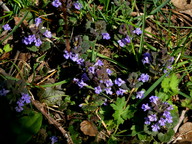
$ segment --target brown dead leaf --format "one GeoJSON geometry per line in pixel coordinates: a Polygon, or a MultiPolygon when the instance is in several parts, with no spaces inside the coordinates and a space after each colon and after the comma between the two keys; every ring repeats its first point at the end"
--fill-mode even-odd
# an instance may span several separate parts
{"type": "Polygon", "coordinates": [[[191,122],[187,122],[185,123],[179,128],[179,132],[180,134],[185,133],[191,131],[192,131],[192,123],[191,122]]]}
{"type": "Polygon", "coordinates": [[[106,141],[106,139],[107,135],[108,135],[106,131],[103,130],[99,132],[96,138],[96,142],[99,143],[101,140],[106,141]]]}
{"type": "Polygon", "coordinates": [[[190,122],[186,122],[186,123],[182,125],[179,129],[179,135],[181,135],[181,137],[180,141],[188,141],[192,142],[192,123],[190,122]]]}
{"type": "MultiPolygon", "coordinates": [[[[23,17],[14,17],[15,25],[18,25],[20,21],[21,21],[23,17]]],[[[28,24],[29,23],[25,20],[24,19],[23,23],[26,27],[28,24]]]]}
{"type": "Polygon", "coordinates": [[[192,9],[192,0],[171,0],[171,1],[175,7],[180,9],[183,10],[187,10],[192,9]]]}
{"type": "MultiPolygon", "coordinates": [[[[152,29],[149,25],[149,27],[145,28],[145,32],[146,31],[150,33],[152,33],[152,29]]],[[[147,36],[152,38],[153,36],[147,33],[146,34],[147,36]]]]}
{"type": "Polygon", "coordinates": [[[86,135],[92,136],[96,136],[98,133],[98,131],[96,127],[92,122],[85,120],[81,122],[80,127],[81,131],[86,135]]]}

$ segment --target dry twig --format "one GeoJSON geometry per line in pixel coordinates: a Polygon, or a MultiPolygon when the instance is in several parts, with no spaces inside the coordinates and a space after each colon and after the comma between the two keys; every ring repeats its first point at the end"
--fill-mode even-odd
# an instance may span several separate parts
{"type": "Polygon", "coordinates": [[[45,116],[50,123],[51,124],[53,124],[59,131],[60,129],[60,131],[67,140],[67,143],[69,144],[73,144],[72,138],[71,137],[69,133],[62,127],[60,123],[59,123],[53,118],[46,113],[44,105],[39,102],[40,101],[32,100],[32,104],[45,116]]]}

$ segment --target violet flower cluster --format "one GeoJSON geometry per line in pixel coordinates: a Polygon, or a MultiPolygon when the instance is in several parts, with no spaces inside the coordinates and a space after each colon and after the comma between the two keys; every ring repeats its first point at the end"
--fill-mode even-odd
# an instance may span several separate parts
{"type": "Polygon", "coordinates": [[[54,0],[53,2],[52,0],[52,5],[57,8],[58,7],[62,5],[62,3],[58,0],[54,0]]]}
{"type": "Polygon", "coordinates": [[[109,40],[111,38],[109,34],[110,33],[102,33],[103,40],[104,39],[109,40]]]}
{"type": "Polygon", "coordinates": [[[142,73],[140,77],[139,76],[138,81],[142,81],[143,83],[149,81],[150,76],[147,74],[142,73]]]}
{"type": "Polygon", "coordinates": [[[151,55],[151,54],[147,52],[143,54],[143,56],[142,63],[145,64],[150,64],[152,60],[151,55]]]}
{"type": "Polygon", "coordinates": [[[56,136],[52,136],[50,137],[51,143],[52,144],[53,144],[57,142],[58,142],[58,138],[56,136]]]}
{"type": "Polygon", "coordinates": [[[84,59],[80,58],[78,54],[71,52],[67,52],[69,51],[65,50],[63,55],[65,59],[70,59],[74,62],[75,62],[80,65],[83,65],[84,61],[84,59]]]}
{"type": "Polygon", "coordinates": [[[6,31],[11,30],[11,27],[8,25],[10,24],[6,24],[2,26],[4,30],[8,30],[6,31]]]}
{"type": "Polygon", "coordinates": [[[117,41],[120,46],[123,47],[131,42],[131,38],[128,36],[126,36],[126,37],[122,39],[117,41]]]}
{"type": "Polygon", "coordinates": [[[139,91],[136,93],[136,95],[137,93],[136,98],[141,99],[145,96],[144,95],[145,91],[141,90],[143,91],[139,91]]]}
{"type": "Polygon", "coordinates": [[[120,78],[118,78],[113,81],[110,77],[112,74],[113,73],[111,69],[107,68],[104,67],[104,63],[99,59],[94,63],[88,62],[90,61],[85,61],[84,59],[80,58],[78,54],[72,52],[64,51],[64,55],[63,55],[65,59],[69,59],[81,66],[83,66],[84,72],[81,77],[82,78],[74,78],[73,81],[81,88],[85,87],[83,86],[88,86],[88,82],[91,80],[95,81],[96,85],[94,88],[95,93],[98,94],[104,92],[108,95],[113,95],[111,94],[116,93],[119,97],[119,95],[123,95],[127,90],[122,89],[121,87],[124,83],[125,85],[125,81],[120,78]],[[116,88],[112,88],[113,87],[115,86],[116,84],[116,88]],[[116,91],[112,91],[112,89],[113,89],[116,91]],[[118,89],[116,90],[114,89],[118,89]]]}
{"type": "Polygon", "coordinates": [[[95,82],[96,80],[98,84],[94,88],[95,93],[98,94],[104,92],[108,95],[112,95],[114,93],[112,90],[112,86],[116,85],[117,87],[118,85],[118,90],[116,90],[116,93],[119,97],[119,95],[123,95],[127,90],[122,89],[121,87],[124,83],[125,85],[125,81],[120,78],[118,78],[113,81],[108,77],[113,73],[111,72],[113,71],[108,68],[104,68],[104,63],[100,60],[98,59],[95,63],[85,62],[84,64],[84,60],[81,58],[79,58],[78,54],[73,54],[75,53],[65,51],[65,54],[63,55],[66,59],[70,59],[80,65],[85,66],[85,68],[87,71],[82,75],[81,79],[75,78],[73,80],[80,88],[84,88],[83,87],[88,85],[86,82],[90,80],[89,76],[95,79],[94,80],[95,82]]]}
{"type": "Polygon", "coordinates": [[[82,5],[79,1],[75,1],[77,2],[73,3],[73,6],[76,8],[74,9],[80,10],[84,7],[82,5]]]}
{"type": "MultiPolygon", "coordinates": [[[[123,47],[130,43],[132,39],[131,37],[127,35],[126,37],[117,41],[120,47],[123,47]]],[[[138,35],[142,34],[142,32],[140,28],[136,28],[136,29],[132,31],[132,33],[138,35]]]]}
{"type": "Polygon", "coordinates": [[[7,90],[3,88],[3,89],[0,90],[0,96],[6,96],[7,94],[8,92],[9,94],[10,90],[7,90]]]}
{"type": "Polygon", "coordinates": [[[166,102],[162,102],[157,96],[152,96],[148,99],[150,100],[150,105],[149,103],[143,104],[142,103],[142,107],[141,107],[144,112],[147,112],[147,116],[144,118],[145,120],[144,124],[148,125],[153,132],[156,132],[161,130],[165,128],[167,126],[165,125],[173,122],[172,118],[173,119],[171,115],[170,110],[173,110],[173,106],[166,102]]]}
{"type": "Polygon", "coordinates": [[[15,108],[16,111],[19,112],[23,111],[23,107],[26,103],[27,104],[31,103],[31,96],[30,98],[29,94],[25,93],[21,93],[22,97],[17,101],[17,106],[15,108]]]}
{"type": "MultiPolygon", "coordinates": [[[[34,45],[38,47],[42,44],[41,38],[40,40],[40,36],[38,36],[35,34],[31,35],[27,36],[29,37],[24,37],[22,41],[25,45],[31,45],[32,43],[36,44],[34,45]]],[[[45,30],[45,32],[43,34],[45,37],[50,38],[52,37],[52,35],[50,31],[49,30],[45,30]]],[[[35,24],[37,28],[40,24],[41,22],[42,24],[42,19],[38,17],[38,18],[35,19],[35,24]]]]}
{"type": "Polygon", "coordinates": [[[42,43],[41,39],[40,38],[36,38],[35,34],[31,35],[27,36],[29,37],[24,37],[23,42],[25,45],[32,45],[30,44],[35,43],[35,46],[39,47],[42,43]]]}

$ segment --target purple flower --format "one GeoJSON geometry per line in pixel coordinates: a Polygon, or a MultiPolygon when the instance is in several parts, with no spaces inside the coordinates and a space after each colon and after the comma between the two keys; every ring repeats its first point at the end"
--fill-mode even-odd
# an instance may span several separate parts
{"type": "Polygon", "coordinates": [[[143,54],[143,56],[142,63],[145,64],[150,64],[150,61],[152,61],[151,54],[147,52],[143,54]]]}
{"type": "Polygon", "coordinates": [[[94,74],[95,72],[95,67],[93,66],[91,67],[88,68],[88,69],[90,73],[94,74]]]}
{"type": "Polygon", "coordinates": [[[123,47],[127,44],[131,42],[131,38],[128,36],[126,36],[126,37],[122,39],[117,41],[121,47],[123,47]]]}
{"type": "Polygon", "coordinates": [[[117,41],[120,47],[124,47],[126,44],[121,40],[119,40],[117,41]]]}
{"type": "Polygon", "coordinates": [[[46,30],[43,34],[45,37],[50,38],[52,37],[52,35],[50,31],[46,30]]]}
{"type": "Polygon", "coordinates": [[[11,26],[10,28],[9,24],[6,24],[2,26],[4,30],[11,30],[11,26]]]}
{"type": "Polygon", "coordinates": [[[54,0],[52,3],[53,6],[55,7],[59,7],[62,3],[58,0],[54,0]]]}
{"type": "Polygon", "coordinates": [[[149,75],[147,74],[141,74],[140,78],[138,80],[143,82],[147,82],[149,79],[149,75]]]}
{"type": "Polygon", "coordinates": [[[107,68],[106,71],[109,76],[110,74],[111,76],[112,72],[111,70],[107,68]]]}
{"type": "Polygon", "coordinates": [[[95,93],[98,94],[99,94],[103,91],[102,90],[100,86],[98,86],[93,89],[95,89],[95,93]]]}
{"type": "Polygon", "coordinates": [[[85,81],[83,82],[89,81],[89,79],[86,73],[83,73],[81,77],[81,80],[85,81]]]}
{"type": "Polygon", "coordinates": [[[137,93],[136,98],[142,99],[144,96],[145,91],[140,91],[136,93],[136,95],[137,93]]]}
{"type": "Polygon", "coordinates": [[[167,121],[165,122],[172,123],[173,122],[171,114],[170,116],[167,116],[165,120],[167,121]]]}
{"type": "Polygon", "coordinates": [[[174,61],[174,57],[171,57],[169,60],[170,63],[173,63],[174,61]]]}
{"type": "Polygon", "coordinates": [[[17,106],[16,105],[15,109],[18,113],[19,112],[23,111],[23,107],[17,106]]]}
{"type": "Polygon", "coordinates": [[[114,82],[116,85],[121,86],[123,84],[125,84],[125,80],[124,82],[121,78],[117,78],[114,82]]]}
{"type": "Polygon", "coordinates": [[[123,39],[124,43],[126,43],[127,44],[131,42],[131,38],[128,36],[127,36],[123,39]]]}
{"type": "Polygon", "coordinates": [[[7,94],[8,92],[9,94],[10,90],[7,90],[3,88],[4,89],[0,90],[0,96],[6,96],[7,94]]]}
{"type": "Polygon", "coordinates": [[[78,58],[79,60],[79,55],[74,53],[75,54],[70,53],[70,58],[73,62],[77,62],[78,58]]]}
{"type": "Polygon", "coordinates": [[[109,87],[113,86],[113,83],[111,79],[109,79],[105,81],[106,86],[109,87]]]}
{"type": "Polygon", "coordinates": [[[151,103],[153,103],[157,104],[157,102],[159,98],[156,96],[152,96],[149,98],[151,103]]]}
{"type": "Polygon", "coordinates": [[[152,130],[152,131],[157,132],[160,128],[158,124],[155,124],[151,126],[152,130]]]}
{"type": "Polygon", "coordinates": [[[171,116],[171,113],[168,111],[164,111],[163,116],[167,117],[166,118],[171,116]]]}
{"type": "Polygon", "coordinates": [[[35,42],[35,46],[39,47],[42,43],[42,40],[41,42],[40,38],[37,39],[33,42],[35,42]]]}
{"type": "Polygon", "coordinates": [[[110,33],[102,33],[103,40],[104,39],[109,40],[111,38],[109,34],[110,33]]]}
{"type": "Polygon", "coordinates": [[[78,63],[76,64],[82,65],[84,61],[84,59],[80,58],[79,59],[78,58],[76,62],[78,63]]]}
{"type": "Polygon", "coordinates": [[[79,107],[82,107],[83,105],[84,104],[79,104],[79,107]]]}
{"type": "Polygon", "coordinates": [[[78,81],[79,83],[79,79],[75,78],[72,80],[77,83],[78,81]]]}
{"type": "Polygon", "coordinates": [[[83,80],[79,81],[77,83],[80,88],[83,88],[84,86],[88,86],[87,85],[83,80]]]}
{"type": "Polygon", "coordinates": [[[112,94],[114,93],[111,91],[111,87],[108,87],[104,89],[106,93],[107,94],[113,95],[112,94]]]}
{"type": "Polygon", "coordinates": [[[145,104],[142,104],[141,110],[142,108],[145,112],[146,111],[151,109],[148,104],[149,103],[145,104]]]}
{"type": "Polygon", "coordinates": [[[77,1],[74,3],[73,4],[75,8],[75,9],[79,10],[83,8],[82,4],[77,1]]]}
{"type": "Polygon", "coordinates": [[[148,125],[150,125],[152,123],[150,122],[148,117],[143,118],[145,119],[145,122],[144,123],[148,125]]]}
{"type": "Polygon", "coordinates": [[[150,122],[151,121],[152,122],[153,121],[157,121],[157,117],[156,114],[152,114],[148,116],[150,122]]]}
{"type": "Polygon", "coordinates": [[[163,72],[166,73],[173,68],[171,67],[173,66],[167,66],[166,70],[165,68],[163,72]]]}
{"type": "Polygon", "coordinates": [[[144,57],[142,60],[142,63],[145,64],[150,64],[149,58],[148,57],[144,57]]]}
{"type": "Polygon", "coordinates": [[[25,45],[29,45],[33,43],[32,42],[36,41],[36,38],[34,34],[32,35],[27,36],[29,37],[24,37],[23,42],[25,45]]]}
{"type": "Polygon", "coordinates": [[[135,28],[137,29],[133,30],[133,33],[138,35],[142,34],[142,32],[140,28],[135,28]]]}
{"type": "Polygon", "coordinates": [[[173,106],[171,105],[166,109],[169,110],[173,110],[173,106]]]}
{"type": "Polygon", "coordinates": [[[66,50],[65,50],[63,55],[65,59],[69,59],[71,54],[66,50]]]}
{"type": "Polygon", "coordinates": [[[35,18],[35,24],[37,28],[41,22],[42,24],[42,19],[38,17],[39,18],[35,18]]]}
{"type": "Polygon", "coordinates": [[[101,60],[97,60],[97,63],[96,61],[95,66],[103,66],[104,65],[102,61],[101,60]]]}
{"type": "Polygon", "coordinates": [[[22,96],[21,99],[22,100],[27,104],[31,102],[31,96],[30,98],[29,94],[25,93],[27,94],[23,93],[21,93],[22,96]]]}
{"type": "Polygon", "coordinates": [[[159,121],[158,121],[160,125],[161,126],[165,126],[166,120],[165,119],[161,117],[159,121]]]}
{"type": "Polygon", "coordinates": [[[126,90],[119,88],[120,89],[116,91],[116,93],[119,97],[119,95],[123,95],[126,91],[126,90]]]}
{"type": "Polygon", "coordinates": [[[52,136],[50,137],[51,143],[52,144],[53,144],[57,142],[58,142],[58,138],[56,136],[52,136]]]}
{"type": "Polygon", "coordinates": [[[24,105],[24,101],[21,99],[20,99],[17,101],[18,107],[23,107],[24,105]]]}
{"type": "Polygon", "coordinates": [[[103,104],[104,105],[106,106],[107,104],[107,100],[106,98],[103,104]]]}

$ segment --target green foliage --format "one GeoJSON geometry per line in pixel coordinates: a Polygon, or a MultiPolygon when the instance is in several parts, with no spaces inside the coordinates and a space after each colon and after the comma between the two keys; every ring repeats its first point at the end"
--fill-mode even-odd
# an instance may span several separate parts
{"type": "Polygon", "coordinates": [[[190,81],[189,81],[186,86],[187,86],[188,89],[190,93],[190,97],[192,98],[192,82],[190,81]]]}
{"type": "Polygon", "coordinates": [[[79,137],[78,139],[79,134],[78,131],[76,131],[73,125],[70,125],[69,127],[69,131],[71,135],[71,137],[74,143],[77,144],[81,144],[82,142],[82,141],[79,137]]]}
{"type": "Polygon", "coordinates": [[[184,107],[191,109],[192,109],[192,99],[186,99],[181,102],[181,106],[184,107]]]}
{"type": "Polygon", "coordinates": [[[32,111],[28,114],[30,115],[24,116],[22,117],[18,119],[18,120],[15,124],[14,126],[13,124],[13,130],[15,134],[16,136],[17,134],[16,143],[17,144],[23,144],[27,142],[31,139],[33,135],[37,133],[40,129],[42,124],[42,120],[43,118],[41,113],[38,113],[34,111],[32,111]]]}
{"type": "Polygon", "coordinates": [[[115,120],[117,121],[117,125],[123,124],[123,122],[129,118],[129,106],[126,106],[126,104],[125,97],[120,98],[118,97],[115,103],[116,104],[111,104],[111,105],[115,111],[113,115],[114,119],[115,120]]]}
{"type": "Polygon", "coordinates": [[[99,0],[100,2],[100,3],[104,4],[106,11],[108,10],[108,5],[109,7],[110,0],[99,0]]]}
{"type": "Polygon", "coordinates": [[[33,52],[36,52],[40,50],[35,46],[30,46],[32,47],[27,47],[27,49],[33,52]]]}
{"type": "Polygon", "coordinates": [[[50,42],[47,41],[45,42],[41,45],[41,51],[43,51],[43,52],[48,50],[52,47],[51,46],[50,42]]]}
{"type": "Polygon", "coordinates": [[[4,52],[8,52],[12,51],[12,47],[11,49],[10,44],[6,44],[3,48],[4,52]]]}
{"type": "Polygon", "coordinates": [[[158,135],[158,139],[162,142],[169,142],[175,133],[173,129],[169,129],[167,133],[163,134],[164,133],[159,133],[158,135]]]}
{"type": "Polygon", "coordinates": [[[65,93],[61,90],[61,86],[59,85],[55,87],[47,87],[44,89],[40,89],[38,92],[38,96],[40,97],[41,101],[45,102],[49,105],[53,105],[56,104],[60,106],[62,103],[62,96],[65,96],[65,93]]]}
{"type": "Polygon", "coordinates": [[[177,74],[172,73],[174,74],[172,74],[168,77],[164,78],[164,79],[161,84],[161,86],[163,89],[163,91],[171,96],[178,94],[179,90],[178,86],[179,84],[179,80],[176,75],[177,74]]]}

